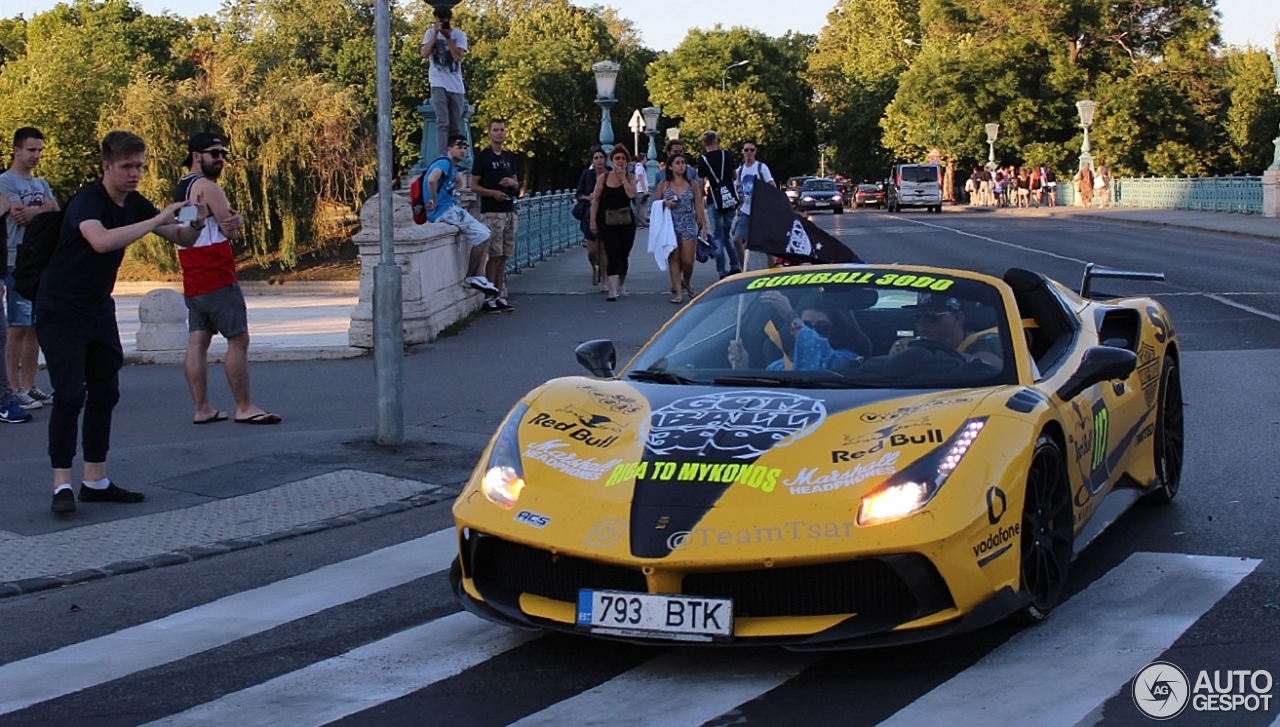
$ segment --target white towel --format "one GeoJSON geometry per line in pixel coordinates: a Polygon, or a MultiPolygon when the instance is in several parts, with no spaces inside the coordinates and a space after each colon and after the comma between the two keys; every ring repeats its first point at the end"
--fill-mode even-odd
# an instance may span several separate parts
{"type": "Polygon", "coordinates": [[[654,255],[658,269],[664,272],[668,270],[667,260],[671,252],[677,248],[677,241],[670,212],[661,199],[652,202],[649,220],[647,250],[654,255]]]}

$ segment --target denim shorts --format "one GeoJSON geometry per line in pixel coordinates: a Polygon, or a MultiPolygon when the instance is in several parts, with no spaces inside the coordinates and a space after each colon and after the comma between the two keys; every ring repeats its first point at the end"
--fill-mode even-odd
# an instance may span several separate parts
{"type": "Polygon", "coordinates": [[[469,246],[474,247],[488,241],[491,235],[490,229],[460,206],[454,205],[447,209],[434,221],[458,227],[469,246]]]}
{"type": "Polygon", "coordinates": [[[5,314],[9,326],[33,326],[33,309],[32,302],[18,294],[14,289],[15,283],[11,268],[6,275],[4,282],[6,290],[6,309],[5,314]]]}
{"type": "Polygon", "coordinates": [[[733,239],[740,239],[745,241],[749,238],[750,220],[750,215],[738,212],[732,226],[731,235],[733,239]]]}

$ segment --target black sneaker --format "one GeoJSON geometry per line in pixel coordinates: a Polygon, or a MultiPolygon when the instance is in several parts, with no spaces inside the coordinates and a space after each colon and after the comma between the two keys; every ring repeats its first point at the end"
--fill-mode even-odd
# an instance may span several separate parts
{"type": "Polygon", "coordinates": [[[514,307],[503,297],[498,297],[493,300],[498,310],[509,312],[514,310],[514,307]]]}
{"type": "Polygon", "coordinates": [[[482,305],[482,309],[486,312],[498,313],[502,311],[497,302],[497,299],[487,299],[482,305]]]}
{"type": "Polygon", "coordinates": [[[60,514],[70,513],[76,511],[75,496],[73,490],[69,488],[64,488],[55,493],[52,498],[51,509],[53,513],[60,514]]]}
{"type": "Polygon", "coordinates": [[[96,489],[88,487],[82,484],[79,491],[79,500],[83,502],[101,502],[134,503],[142,502],[145,498],[144,494],[127,490],[119,487],[111,482],[106,489],[96,489]]]}

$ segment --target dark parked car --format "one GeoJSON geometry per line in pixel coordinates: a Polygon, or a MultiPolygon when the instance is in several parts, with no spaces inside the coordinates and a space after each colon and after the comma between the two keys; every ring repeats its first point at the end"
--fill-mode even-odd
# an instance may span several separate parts
{"type": "Polygon", "coordinates": [[[805,182],[816,177],[808,176],[796,176],[788,179],[784,190],[793,207],[797,205],[800,195],[800,191],[805,182]]]}
{"type": "Polygon", "coordinates": [[[883,208],[885,201],[885,192],[881,185],[869,183],[858,184],[854,193],[853,202],[853,207],[858,208],[865,206],[873,206],[877,208],[883,208]]]}
{"type": "Polygon", "coordinates": [[[832,179],[816,178],[805,181],[799,192],[799,197],[796,206],[799,211],[812,211],[822,209],[829,209],[835,214],[843,214],[844,200],[836,184],[832,179]]]}

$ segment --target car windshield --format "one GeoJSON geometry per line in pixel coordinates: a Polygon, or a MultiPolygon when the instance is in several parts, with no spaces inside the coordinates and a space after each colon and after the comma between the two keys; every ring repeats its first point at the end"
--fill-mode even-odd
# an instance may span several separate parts
{"type": "Polygon", "coordinates": [[[834,182],[827,180],[811,180],[804,183],[803,192],[822,191],[836,191],[836,186],[834,182]]]}
{"type": "Polygon", "coordinates": [[[871,192],[875,192],[879,191],[879,186],[872,184],[860,184],[858,187],[859,191],[871,192]]]}
{"type": "Polygon", "coordinates": [[[902,182],[923,183],[938,182],[939,178],[939,174],[938,167],[932,166],[904,166],[900,168],[900,174],[902,182]]]}
{"type": "Polygon", "coordinates": [[[773,386],[788,388],[865,388],[928,389],[986,386],[1014,383],[1017,379],[1008,326],[1000,293],[993,285],[940,272],[924,273],[856,265],[786,268],[771,274],[724,283],[698,297],[643,349],[622,374],[623,378],[678,385],[773,386]]]}

